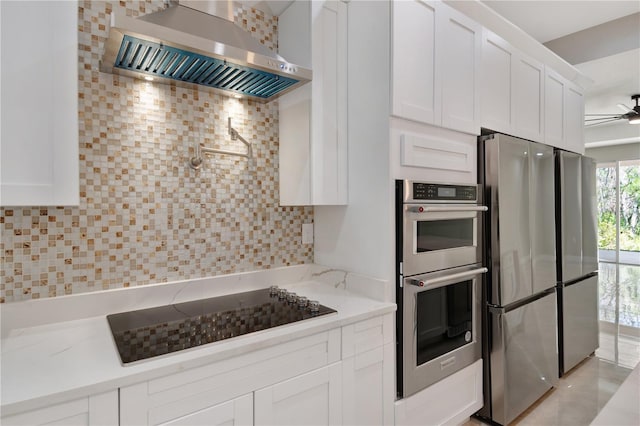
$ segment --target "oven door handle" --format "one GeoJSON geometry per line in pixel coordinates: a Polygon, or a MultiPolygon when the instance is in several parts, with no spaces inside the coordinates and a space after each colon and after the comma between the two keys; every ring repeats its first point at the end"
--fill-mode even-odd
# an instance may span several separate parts
{"type": "Polygon", "coordinates": [[[413,212],[423,213],[432,212],[483,212],[488,210],[488,206],[463,206],[451,207],[429,206],[427,207],[423,206],[418,207],[414,207],[410,209],[413,212]]]}
{"type": "Polygon", "coordinates": [[[469,278],[473,276],[485,273],[489,270],[485,267],[481,267],[467,271],[457,273],[436,278],[422,280],[418,279],[408,280],[409,283],[420,287],[429,287],[437,285],[447,281],[462,280],[469,278]]]}

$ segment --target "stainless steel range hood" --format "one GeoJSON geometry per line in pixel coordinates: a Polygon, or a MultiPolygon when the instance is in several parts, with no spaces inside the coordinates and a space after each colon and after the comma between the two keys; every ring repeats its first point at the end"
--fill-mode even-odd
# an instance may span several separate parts
{"type": "Polygon", "coordinates": [[[134,18],[125,15],[124,11],[116,10],[111,14],[108,36],[100,66],[101,71],[179,85],[203,85],[237,97],[246,97],[265,102],[273,99],[311,80],[312,74],[311,70],[290,63],[261,44],[248,33],[233,23],[233,1],[186,1],[182,0],[179,4],[170,6],[162,11],[134,18]]]}

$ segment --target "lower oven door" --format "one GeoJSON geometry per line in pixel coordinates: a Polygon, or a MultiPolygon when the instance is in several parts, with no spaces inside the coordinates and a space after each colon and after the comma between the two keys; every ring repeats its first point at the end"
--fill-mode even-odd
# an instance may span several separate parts
{"type": "Polygon", "coordinates": [[[481,276],[488,270],[478,264],[404,278],[403,286],[403,317],[402,346],[403,396],[407,397],[425,388],[451,374],[473,363],[481,357],[480,316],[480,290],[481,276]]]}

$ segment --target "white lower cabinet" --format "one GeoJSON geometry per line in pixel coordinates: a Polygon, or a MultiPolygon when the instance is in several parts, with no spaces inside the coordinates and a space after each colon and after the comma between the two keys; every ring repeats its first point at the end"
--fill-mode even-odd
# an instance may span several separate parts
{"type": "Polygon", "coordinates": [[[289,425],[293,426],[302,425],[337,425],[342,424],[342,405],[341,386],[342,378],[341,363],[336,363],[331,365],[271,386],[256,391],[254,396],[255,420],[255,425],[289,425]]]}
{"type": "Polygon", "coordinates": [[[393,404],[395,387],[393,382],[394,376],[393,366],[394,344],[388,344],[343,360],[342,364],[343,396],[343,425],[393,425],[393,404]]]}
{"type": "Polygon", "coordinates": [[[393,315],[389,314],[342,327],[343,424],[347,426],[356,425],[393,425],[393,405],[395,398],[395,347],[393,330],[394,324],[393,315]]]}
{"type": "Polygon", "coordinates": [[[238,356],[129,386],[120,388],[120,425],[342,425],[393,425],[394,378],[393,347],[393,314],[387,314],[268,348],[245,353],[238,356]]]}
{"type": "Polygon", "coordinates": [[[110,426],[118,424],[118,390],[113,390],[108,392],[58,404],[27,412],[0,418],[0,424],[7,426],[16,426],[20,425],[31,426],[39,425],[90,426],[110,426]]]}
{"type": "Polygon", "coordinates": [[[212,410],[212,416],[217,415],[218,408],[230,402],[234,401],[256,391],[291,379],[340,361],[340,328],[328,331],[264,349],[254,351],[188,370],[129,386],[120,389],[120,425],[158,425],[184,421],[197,414],[212,410]]]}

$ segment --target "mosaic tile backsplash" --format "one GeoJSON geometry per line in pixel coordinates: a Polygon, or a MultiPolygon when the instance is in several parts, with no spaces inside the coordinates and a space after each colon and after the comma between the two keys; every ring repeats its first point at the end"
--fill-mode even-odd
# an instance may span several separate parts
{"type": "MultiPolygon", "coordinates": [[[[163,0],[117,2],[87,1],[79,3],[78,16],[79,44],[79,87],[80,207],[33,207],[1,208],[0,213],[0,303],[225,274],[312,262],[313,245],[301,245],[301,224],[313,221],[313,210],[309,207],[279,207],[278,179],[278,101],[265,104],[218,95],[207,88],[183,88],[151,83],[99,72],[99,63],[106,34],[106,21],[113,8],[122,8],[133,17],[163,9],[163,0]],[[186,163],[200,140],[210,147],[240,151],[245,147],[227,137],[227,117],[232,117],[232,126],[253,145],[254,159],[218,155],[206,157],[204,170],[194,171],[186,163]]],[[[260,11],[237,6],[234,21],[271,49],[276,49],[277,19],[260,11]]]]}

